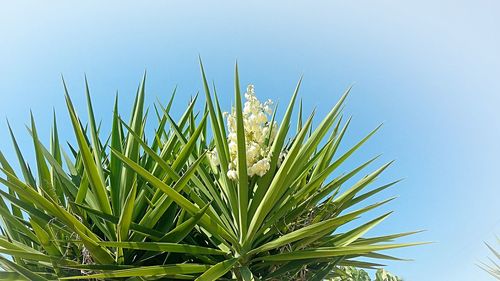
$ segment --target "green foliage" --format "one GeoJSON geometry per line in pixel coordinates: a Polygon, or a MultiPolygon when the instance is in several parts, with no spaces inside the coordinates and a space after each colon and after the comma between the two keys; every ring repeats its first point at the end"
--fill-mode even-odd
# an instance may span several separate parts
{"type": "MultiPolygon", "coordinates": [[[[368,205],[363,202],[397,182],[371,188],[378,177],[391,163],[384,164],[370,172],[360,175],[376,158],[371,158],[352,170],[341,169],[342,164],[374,134],[376,129],[344,152],[339,149],[350,121],[342,119],[342,109],[349,89],[316,128],[312,128],[314,112],[303,124],[300,120],[296,135],[289,131],[296,99],[300,86],[299,82],[283,117],[271,150],[271,168],[263,177],[246,177],[241,166],[237,182],[226,176],[229,158],[223,117],[215,91],[211,91],[202,67],[202,75],[206,101],[202,113],[196,108],[197,96],[193,98],[180,119],[175,121],[170,113],[175,91],[167,105],[156,103],[153,118],[157,120],[154,135],[145,135],[146,120],[151,113],[144,109],[145,77],[139,86],[129,122],[124,122],[115,103],[110,134],[103,133],[94,115],[89,87],[86,82],[88,124],[83,124],[64,84],[67,106],[76,141],[66,149],[60,143],[55,119],[49,146],[45,146],[38,136],[34,118],[29,129],[33,143],[36,163],[28,165],[12,133],[11,136],[18,159],[19,173],[0,152],[1,172],[0,182],[6,189],[0,191],[0,214],[1,220],[0,252],[13,258],[0,258],[2,280],[65,280],[69,279],[130,280],[185,279],[208,280],[224,279],[253,280],[319,280],[334,277],[337,268],[341,266],[372,268],[379,265],[358,258],[395,259],[379,251],[414,245],[418,243],[393,243],[394,239],[414,233],[410,232],[366,238],[365,234],[388,217],[388,213],[361,224],[350,222],[388,202],[393,198],[368,205]],[[217,149],[221,165],[215,168],[205,156],[206,150],[217,149]],[[280,151],[289,151],[278,167],[280,151]]],[[[242,139],[241,105],[238,76],[236,74],[235,88],[238,122],[238,140],[242,139]]],[[[238,146],[239,153],[244,156],[245,146],[238,146]]]]}

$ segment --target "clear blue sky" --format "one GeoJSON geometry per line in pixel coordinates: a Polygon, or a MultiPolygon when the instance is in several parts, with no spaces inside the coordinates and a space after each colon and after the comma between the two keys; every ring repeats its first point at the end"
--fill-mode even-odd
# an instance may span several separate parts
{"type": "MultiPolygon", "coordinates": [[[[110,120],[112,99],[116,90],[121,93],[122,107],[128,107],[143,70],[148,69],[148,101],[165,100],[175,84],[179,87],[178,110],[201,86],[197,60],[198,53],[203,56],[209,76],[217,83],[227,108],[231,102],[232,74],[235,58],[239,61],[243,83],[254,82],[258,96],[286,102],[299,76],[304,73],[302,93],[307,110],[317,107],[320,114],[324,114],[349,84],[356,83],[345,112],[353,115],[353,124],[347,143],[352,143],[381,122],[385,123],[383,129],[357,156],[356,161],[361,161],[372,155],[383,153],[381,162],[396,159],[396,163],[384,177],[386,181],[403,177],[405,181],[384,194],[400,196],[390,207],[397,212],[372,234],[420,229],[428,229],[413,240],[436,241],[431,245],[393,252],[416,261],[391,263],[389,269],[411,280],[492,280],[473,264],[489,255],[481,241],[492,241],[495,233],[500,234],[500,163],[500,34],[500,4],[496,1],[329,1],[254,1],[250,4],[236,4],[232,1],[185,1],[181,4],[153,1],[48,1],[17,1],[13,4],[2,3],[0,9],[0,118],[8,117],[24,148],[30,149],[24,124],[28,123],[31,108],[44,138],[48,137],[52,107],[56,109],[63,135],[71,139],[60,80],[60,73],[65,75],[74,99],[84,116],[83,73],[89,77],[97,112],[105,123],[110,120]]],[[[0,148],[10,159],[14,158],[3,121],[0,127],[0,148]]]]}

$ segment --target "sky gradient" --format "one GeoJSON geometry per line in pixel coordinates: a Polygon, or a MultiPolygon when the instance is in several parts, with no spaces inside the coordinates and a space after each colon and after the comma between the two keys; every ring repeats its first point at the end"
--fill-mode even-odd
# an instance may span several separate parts
{"type": "MultiPolygon", "coordinates": [[[[319,116],[324,115],[348,86],[355,84],[344,111],[354,119],[345,145],[352,144],[383,121],[384,127],[355,157],[352,163],[359,163],[374,155],[383,154],[377,164],[396,159],[395,163],[380,182],[403,178],[403,182],[384,193],[384,197],[399,195],[398,199],[379,212],[390,209],[397,211],[371,234],[426,229],[424,233],[406,240],[434,241],[434,244],[391,252],[414,261],[388,263],[390,270],[410,280],[493,280],[474,265],[489,255],[482,241],[493,241],[495,233],[500,235],[500,187],[498,182],[500,151],[500,34],[500,4],[496,1],[479,0],[475,1],[367,1],[277,1],[257,1],[239,5],[231,1],[185,1],[181,4],[156,1],[136,3],[132,1],[81,2],[65,1],[18,1],[14,4],[1,3],[0,11],[0,118],[8,118],[24,149],[32,151],[24,124],[28,124],[30,108],[35,116],[41,137],[48,141],[53,108],[57,114],[62,138],[73,140],[67,119],[60,76],[64,75],[75,103],[84,117],[83,75],[88,76],[97,114],[107,127],[111,117],[112,103],[117,90],[120,94],[121,109],[131,107],[132,97],[145,68],[148,74],[147,94],[150,106],[156,98],[166,102],[172,89],[177,85],[179,94],[174,108],[178,115],[190,97],[202,89],[197,58],[202,55],[210,81],[215,81],[225,108],[229,109],[232,99],[234,61],[238,59],[242,84],[254,83],[258,97],[286,103],[299,77],[305,75],[301,93],[306,111],[316,108],[319,116]]],[[[0,148],[11,161],[15,156],[3,121],[0,127],[0,148]]]]}

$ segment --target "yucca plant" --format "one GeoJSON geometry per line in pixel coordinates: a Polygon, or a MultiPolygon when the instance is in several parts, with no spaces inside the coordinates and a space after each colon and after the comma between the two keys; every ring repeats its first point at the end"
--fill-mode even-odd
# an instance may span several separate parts
{"type": "MultiPolygon", "coordinates": [[[[494,257],[493,258],[489,258],[490,263],[489,264],[482,262],[479,265],[479,267],[487,272],[492,276],[499,280],[500,280],[500,252],[493,247],[487,243],[485,243],[485,244],[489,250],[493,253],[494,257]]],[[[500,238],[497,237],[497,244],[500,244],[500,238]]]]}
{"type": "Polygon", "coordinates": [[[386,164],[362,177],[351,186],[346,185],[378,158],[372,158],[350,171],[341,170],[341,165],[375,133],[378,128],[343,153],[338,149],[350,123],[342,118],[342,109],[349,89],[314,130],[312,125],[314,112],[304,121],[300,105],[296,133],[292,133],[291,121],[300,85],[300,80],[279,124],[270,103],[259,103],[250,86],[246,92],[247,103],[242,104],[237,66],[235,74],[235,107],[226,115],[228,122],[227,128],[215,89],[209,86],[200,60],[206,102],[201,112],[196,106],[197,96],[193,98],[180,119],[175,122],[170,113],[176,91],[166,104],[155,104],[153,113],[157,120],[154,134],[148,137],[145,133],[148,110],[144,109],[145,77],[139,86],[129,122],[123,122],[115,101],[111,134],[103,134],[95,116],[86,80],[88,123],[84,125],[77,113],[64,83],[66,103],[77,143],[64,148],[60,142],[55,118],[49,146],[45,146],[39,138],[33,116],[28,130],[32,138],[36,162],[33,170],[26,162],[13,134],[10,132],[18,159],[19,171],[0,153],[1,169],[4,175],[0,180],[7,190],[0,190],[0,215],[2,219],[0,246],[0,265],[5,271],[0,273],[1,280],[159,280],[182,279],[211,280],[321,280],[335,277],[338,270],[345,266],[372,268],[380,265],[363,258],[396,259],[378,251],[409,246],[417,243],[392,243],[393,239],[415,233],[410,232],[365,238],[364,234],[388,217],[388,213],[361,224],[351,226],[350,222],[393,199],[363,206],[362,202],[396,183],[390,183],[365,191],[391,163],[386,164]]]}

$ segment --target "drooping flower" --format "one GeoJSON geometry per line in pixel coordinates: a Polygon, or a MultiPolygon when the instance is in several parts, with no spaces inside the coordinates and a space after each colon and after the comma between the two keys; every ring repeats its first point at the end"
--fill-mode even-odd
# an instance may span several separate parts
{"type": "Polygon", "coordinates": [[[209,159],[214,166],[219,166],[220,164],[220,160],[218,156],[217,150],[215,149],[208,152],[207,155],[209,159]]]}

